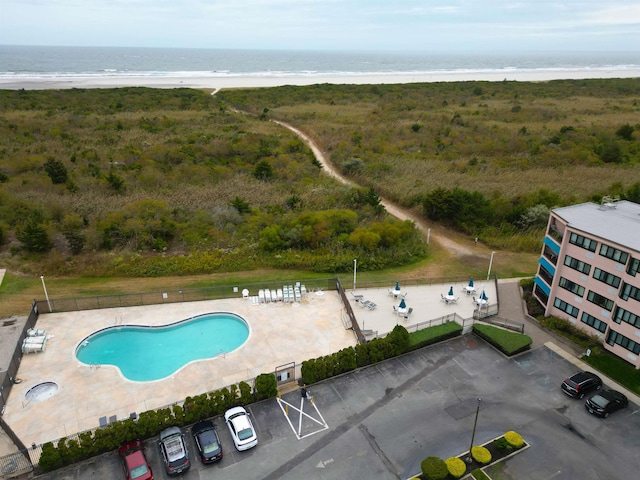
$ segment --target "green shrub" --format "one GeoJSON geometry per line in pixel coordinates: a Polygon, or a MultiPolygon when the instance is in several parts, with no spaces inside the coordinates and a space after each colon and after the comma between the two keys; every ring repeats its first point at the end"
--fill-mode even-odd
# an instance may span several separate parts
{"type": "Polygon", "coordinates": [[[450,457],[445,461],[449,474],[456,479],[460,478],[465,474],[466,470],[466,465],[461,459],[454,457],[450,457]]]}
{"type": "Polygon", "coordinates": [[[504,437],[505,439],[513,448],[517,449],[521,448],[524,444],[524,441],[521,435],[514,431],[510,431],[505,433],[504,437]]]}
{"type": "Polygon", "coordinates": [[[52,442],[48,442],[42,445],[42,452],[39,461],[39,468],[44,472],[48,472],[56,469],[62,466],[63,462],[60,453],[54,446],[52,442]]]}
{"type": "Polygon", "coordinates": [[[474,460],[481,464],[486,465],[491,462],[492,457],[490,451],[484,447],[480,446],[476,446],[472,448],[471,453],[474,460]]]}
{"type": "Polygon", "coordinates": [[[257,400],[261,400],[274,397],[278,394],[277,387],[277,382],[276,378],[274,374],[260,374],[256,379],[255,384],[256,396],[257,400]]]}
{"type": "Polygon", "coordinates": [[[424,476],[427,480],[442,480],[446,479],[449,473],[446,463],[441,458],[432,456],[424,459],[421,463],[421,469],[424,476]]]}
{"type": "Polygon", "coordinates": [[[477,480],[490,480],[490,479],[483,471],[479,469],[476,469],[472,471],[472,476],[477,480]]]}
{"type": "Polygon", "coordinates": [[[499,438],[498,438],[493,441],[493,445],[499,450],[504,451],[509,451],[513,450],[513,446],[506,440],[504,436],[499,438]]]}

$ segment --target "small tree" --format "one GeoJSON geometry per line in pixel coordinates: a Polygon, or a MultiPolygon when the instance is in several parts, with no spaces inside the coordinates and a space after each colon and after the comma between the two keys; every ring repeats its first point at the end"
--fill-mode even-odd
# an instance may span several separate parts
{"type": "Polygon", "coordinates": [[[442,480],[446,479],[449,473],[447,466],[444,460],[438,457],[431,456],[424,459],[421,463],[421,469],[424,476],[427,480],[442,480]]]}
{"type": "Polygon", "coordinates": [[[265,181],[268,181],[272,179],[274,175],[273,168],[269,162],[265,160],[261,160],[261,161],[257,163],[253,171],[253,176],[257,179],[265,181]]]}
{"type": "Polygon", "coordinates": [[[58,160],[51,157],[45,162],[44,167],[45,171],[50,178],[53,184],[63,184],[67,182],[68,177],[67,170],[64,164],[59,160],[58,160]]]}
{"type": "Polygon", "coordinates": [[[23,245],[26,250],[30,252],[41,253],[49,251],[53,245],[44,226],[39,223],[34,219],[29,219],[25,225],[17,231],[16,237],[23,245]]]}
{"type": "Polygon", "coordinates": [[[277,382],[276,378],[274,374],[260,374],[256,379],[255,385],[256,393],[257,400],[261,400],[274,397],[277,395],[277,382]]]}
{"type": "Polygon", "coordinates": [[[628,124],[624,124],[616,131],[616,135],[621,138],[625,140],[629,141],[633,140],[633,136],[634,128],[632,125],[628,124]]]}

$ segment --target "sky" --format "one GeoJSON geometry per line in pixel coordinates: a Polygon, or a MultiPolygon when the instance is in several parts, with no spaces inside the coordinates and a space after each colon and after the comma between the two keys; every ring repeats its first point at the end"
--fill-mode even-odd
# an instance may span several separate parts
{"type": "Polygon", "coordinates": [[[640,51],[640,0],[394,0],[0,0],[0,45],[21,45],[120,46],[143,47],[268,49],[306,50],[454,52],[548,51],[640,51]]]}

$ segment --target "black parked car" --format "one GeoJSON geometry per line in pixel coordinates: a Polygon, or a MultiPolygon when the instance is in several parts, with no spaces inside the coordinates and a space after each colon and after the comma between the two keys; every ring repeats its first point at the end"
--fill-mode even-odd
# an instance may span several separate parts
{"type": "Polygon", "coordinates": [[[596,374],[589,372],[578,372],[564,380],[561,387],[564,393],[572,397],[581,399],[588,393],[594,390],[599,390],[602,386],[602,380],[596,374]]]}
{"type": "Polygon", "coordinates": [[[618,391],[603,389],[586,400],[585,405],[589,413],[605,418],[615,411],[628,407],[628,400],[626,396],[618,391]]]}
{"type": "Polygon", "coordinates": [[[196,424],[192,427],[192,432],[195,444],[198,450],[201,461],[205,464],[208,464],[216,462],[222,459],[223,455],[222,447],[218,436],[216,428],[213,422],[208,420],[204,420],[196,424]]]}

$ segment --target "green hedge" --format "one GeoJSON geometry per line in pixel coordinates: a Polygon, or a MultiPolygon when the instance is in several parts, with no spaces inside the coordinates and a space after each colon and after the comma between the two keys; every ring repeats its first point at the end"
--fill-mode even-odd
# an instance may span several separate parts
{"type": "Polygon", "coordinates": [[[522,334],[505,330],[504,329],[482,324],[473,324],[473,332],[508,356],[511,356],[520,353],[529,349],[532,342],[532,340],[529,336],[522,334]]]}
{"type": "Polygon", "coordinates": [[[127,419],[109,424],[106,428],[79,434],[78,439],[61,438],[55,446],[52,442],[44,443],[38,466],[41,471],[45,472],[86,459],[99,454],[114,450],[124,443],[137,439],[145,439],[155,436],[162,430],[170,426],[185,426],[203,419],[223,414],[227,409],[237,405],[245,405],[255,401],[277,396],[277,382],[274,374],[261,374],[256,378],[255,393],[250,385],[244,382],[212,392],[186,398],[182,405],[174,405],[170,408],[164,408],[142,412],[137,420],[127,419]]]}
{"type": "Polygon", "coordinates": [[[454,321],[445,324],[427,328],[411,334],[401,325],[396,325],[391,333],[383,338],[376,338],[367,343],[359,344],[354,347],[347,347],[334,354],[303,361],[301,369],[302,382],[307,385],[315,383],[337,375],[341,374],[385,360],[422,347],[460,335],[462,331],[462,327],[454,321]]]}

